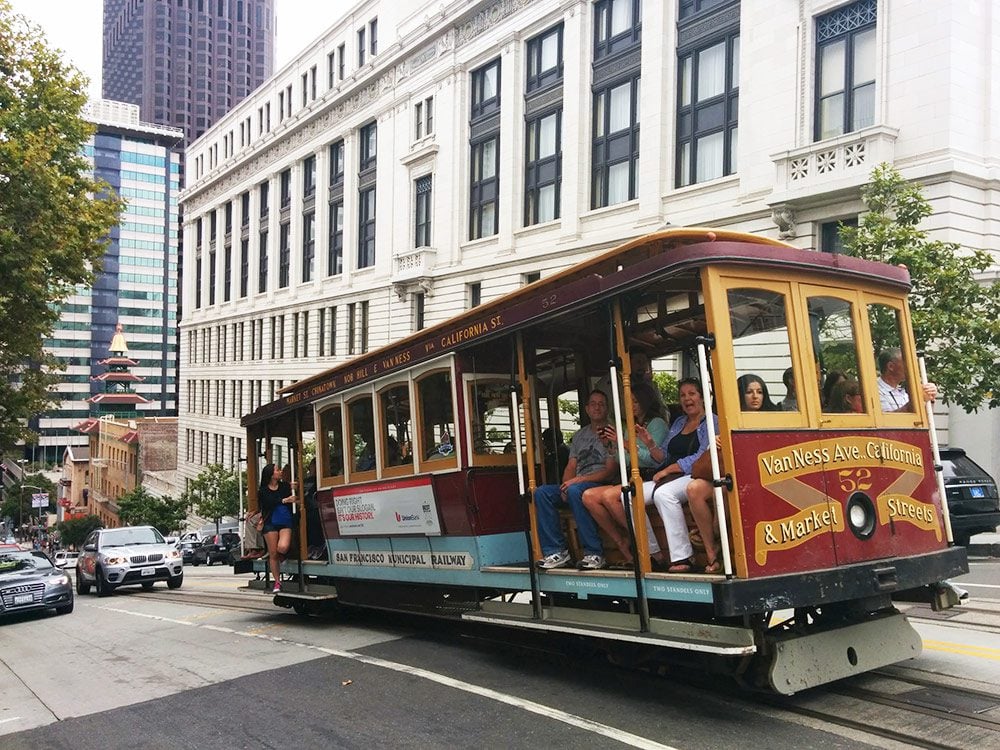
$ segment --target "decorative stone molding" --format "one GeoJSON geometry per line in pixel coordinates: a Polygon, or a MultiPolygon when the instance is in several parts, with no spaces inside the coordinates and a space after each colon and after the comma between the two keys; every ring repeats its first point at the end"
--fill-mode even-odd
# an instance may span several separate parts
{"type": "Polygon", "coordinates": [[[788,240],[797,238],[797,222],[794,210],[791,206],[785,204],[777,206],[772,209],[772,219],[779,230],[779,239],[788,240]]]}

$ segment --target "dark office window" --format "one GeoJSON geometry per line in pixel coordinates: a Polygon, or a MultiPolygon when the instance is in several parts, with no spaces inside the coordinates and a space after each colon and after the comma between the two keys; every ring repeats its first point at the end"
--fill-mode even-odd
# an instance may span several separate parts
{"type": "Polygon", "coordinates": [[[561,158],[561,109],[532,119],[526,125],[525,205],[524,225],[528,226],[556,219],[560,216],[561,158]]]}
{"type": "Polygon", "coordinates": [[[346,44],[340,44],[337,49],[338,80],[343,81],[345,77],[346,61],[346,44]]]}
{"type": "Polygon", "coordinates": [[[857,217],[850,217],[844,219],[822,223],[820,227],[820,251],[833,254],[844,253],[846,248],[840,235],[840,231],[841,227],[851,227],[856,229],[858,226],[858,221],[857,217]]]}
{"type": "Polygon", "coordinates": [[[414,294],[414,330],[417,331],[422,330],[425,326],[425,293],[419,292],[414,294]]]}
{"type": "Polygon", "coordinates": [[[197,309],[202,306],[202,291],[203,269],[203,263],[201,254],[199,253],[196,257],[196,269],[195,292],[195,308],[197,309]]]}
{"type": "Polygon", "coordinates": [[[316,161],[315,156],[307,156],[303,162],[303,196],[306,198],[314,195],[316,183],[316,161]]]}
{"type": "Polygon", "coordinates": [[[344,141],[341,140],[334,143],[329,146],[330,167],[330,185],[333,186],[343,183],[345,166],[344,151],[344,141]]]}
{"type": "Polygon", "coordinates": [[[224,209],[225,221],[225,234],[231,234],[233,222],[233,206],[232,202],[227,202],[224,209]]]}
{"type": "Polygon", "coordinates": [[[335,77],[336,68],[335,53],[332,52],[327,54],[327,68],[328,66],[327,77],[328,89],[333,89],[336,80],[335,77]]]}
{"type": "Polygon", "coordinates": [[[308,282],[312,280],[314,269],[315,247],[315,214],[311,212],[303,215],[303,235],[302,258],[302,282],[308,282]]]}
{"type": "Polygon", "coordinates": [[[329,236],[328,255],[327,274],[332,276],[342,274],[344,231],[344,203],[340,201],[329,205],[329,236]]]}
{"type": "Polygon", "coordinates": [[[369,51],[371,56],[373,57],[377,55],[378,43],[378,23],[377,19],[374,19],[369,22],[368,28],[369,44],[369,51]]]}
{"type": "Polygon", "coordinates": [[[875,113],[875,85],[877,60],[875,31],[877,11],[877,0],[861,0],[816,18],[816,40],[817,46],[815,82],[815,139],[822,140],[874,125],[875,113]]]}
{"type": "Polygon", "coordinates": [[[287,169],[280,173],[280,208],[285,208],[291,205],[291,169],[287,169]]]}
{"type": "Polygon", "coordinates": [[[734,23],[707,37],[700,37],[695,46],[680,50],[678,55],[677,164],[676,186],[681,187],[718,178],[736,172],[737,166],[740,41],[738,18],[734,18],[734,23]]]}
{"type": "Polygon", "coordinates": [[[636,198],[636,180],[639,152],[639,100],[640,78],[635,77],[603,86],[594,92],[592,188],[591,208],[595,208],[612,205],[636,198]]]}
{"type": "Polygon", "coordinates": [[[561,81],[563,76],[563,24],[554,27],[527,41],[527,70],[526,91],[530,92],[539,88],[561,81]]]}
{"type": "Polygon", "coordinates": [[[210,306],[215,304],[216,298],[217,264],[217,254],[214,249],[209,252],[209,298],[208,303],[210,306]]]}
{"type": "Polygon", "coordinates": [[[224,270],[223,293],[223,299],[226,303],[231,300],[232,272],[232,264],[233,262],[231,245],[224,245],[224,270]]]}
{"type": "Polygon", "coordinates": [[[249,276],[249,239],[244,237],[241,241],[240,260],[240,297],[244,298],[248,296],[249,276]]]}
{"type": "Polygon", "coordinates": [[[348,346],[348,355],[353,357],[357,352],[356,338],[357,322],[357,303],[348,303],[348,330],[347,334],[348,346]]]}
{"type": "Polygon", "coordinates": [[[431,247],[431,220],[432,198],[432,175],[427,175],[416,179],[415,184],[415,247],[431,247]]]}
{"type": "Polygon", "coordinates": [[[289,286],[290,263],[290,224],[286,222],[280,225],[279,234],[279,288],[285,288],[289,286]]]}
{"type": "Polygon", "coordinates": [[[262,228],[259,235],[259,253],[258,276],[258,293],[263,293],[267,291],[268,287],[268,271],[269,267],[268,246],[268,229],[262,228]]]}
{"type": "Polygon", "coordinates": [[[472,145],[471,154],[470,215],[470,225],[469,234],[470,240],[495,235],[498,231],[497,218],[499,195],[499,134],[472,145]]]}
{"type": "Polygon", "coordinates": [[[260,204],[260,217],[263,219],[268,216],[269,208],[269,182],[264,182],[259,186],[260,204]]]}
{"type": "Polygon", "coordinates": [[[358,268],[365,268],[375,265],[375,234],[376,202],[375,187],[361,191],[359,195],[359,226],[358,249],[358,268]]]}
{"type": "Polygon", "coordinates": [[[360,318],[359,322],[360,344],[360,353],[367,353],[369,345],[369,301],[362,301],[360,304],[360,318]]]}
{"type": "Polygon", "coordinates": [[[366,53],[366,29],[363,27],[357,31],[358,59],[358,67],[365,65],[366,53]]]}
{"type": "Polygon", "coordinates": [[[482,286],[481,282],[476,282],[468,284],[468,289],[469,307],[472,308],[478,307],[482,301],[482,286]]]}
{"type": "Polygon", "coordinates": [[[248,190],[241,195],[241,226],[245,228],[249,225],[250,219],[250,194],[248,190]]]}
{"type": "Polygon", "coordinates": [[[360,160],[359,171],[364,171],[376,165],[377,149],[377,123],[373,122],[361,128],[359,132],[360,138],[360,160]]]}
{"type": "Polygon", "coordinates": [[[471,119],[475,120],[498,111],[500,107],[500,60],[496,59],[476,70],[471,73],[472,102],[471,109],[471,119]]]}
{"type": "Polygon", "coordinates": [[[599,0],[595,4],[595,37],[594,58],[599,59],[639,45],[641,41],[641,0],[599,0]]]}

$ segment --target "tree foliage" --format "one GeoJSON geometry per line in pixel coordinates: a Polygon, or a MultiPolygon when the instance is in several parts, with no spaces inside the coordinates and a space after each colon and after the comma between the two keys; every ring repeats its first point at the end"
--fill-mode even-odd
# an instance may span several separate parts
{"type": "Polygon", "coordinates": [[[65,548],[70,547],[80,548],[91,531],[102,527],[102,523],[99,517],[95,515],[88,515],[81,518],[70,519],[60,522],[56,526],[59,536],[61,546],[65,548]]]}
{"type": "Polygon", "coordinates": [[[1000,353],[1000,283],[979,279],[995,262],[991,254],[981,250],[968,250],[955,243],[932,240],[918,225],[933,213],[919,186],[906,182],[895,169],[883,163],[872,171],[871,182],[862,190],[862,198],[869,211],[860,219],[858,228],[841,227],[841,236],[850,255],[907,267],[912,283],[909,304],[917,346],[927,354],[928,379],[937,384],[945,401],[955,403],[971,413],[985,403],[992,407],[1000,406],[1000,370],[995,364],[1000,353]]]}
{"type": "Polygon", "coordinates": [[[52,401],[47,389],[56,379],[57,360],[43,352],[43,340],[50,335],[59,316],[59,304],[79,285],[89,285],[105,250],[105,238],[121,212],[122,204],[108,193],[108,185],[94,181],[82,150],[94,128],[80,116],[85,100],[86,79],[48,47],[40,30],[13,12],[8,0],[0,0],[0,331],[4,332],[0,353],[0,450],[23,440],[34,440],[25,420],[44,410],[52,401]]]}
{"type": "Polygon", "coordinates": [[[180,498],[186,505],[193,507],[198,514],[215,522],[217,529],[223,516],[236,516],[239,510],[239,480],[236,473],[218,464],[213,464],[207,467],[189,485],[180,498]]]}
{"type": "Polygon", "coordinates": [[[187,517],[188,505],[184,500],[167,497],[161,498],[153,495],[140,485],[128,493],[118,498],[117,503],[119,511],[118,515],[123,525],[151,525],[158,529],[164,536],[168,536],[173,532],[179,530],[187,517]]]}
{"type": "Polygon", "coordinates": [[[33,488],[38,487],[49,495],[49,504],[42,512],[54,512],[57,494],[55,485],[42,474],[25,474],[21,480],[4,488],[4,500],[0,508],[0,518],[10,517],[17,524],[24,520],[32,518],[38,515],[38,509],[32,507],[31,495],[38,491],[33,488]]]}

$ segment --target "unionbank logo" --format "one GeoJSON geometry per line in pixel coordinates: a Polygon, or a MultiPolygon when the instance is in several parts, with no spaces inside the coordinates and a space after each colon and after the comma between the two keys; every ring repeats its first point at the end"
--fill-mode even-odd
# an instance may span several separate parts
{"type": "Polygon", "coordinates": [[[396,511],[395,516],[397,523],[400,523],[406,521],[420,521],[420,514],[401,514],[396,511]]]}

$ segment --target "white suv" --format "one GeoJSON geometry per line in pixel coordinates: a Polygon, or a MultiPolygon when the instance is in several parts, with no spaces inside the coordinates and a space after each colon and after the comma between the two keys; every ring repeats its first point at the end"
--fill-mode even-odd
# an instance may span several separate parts
{"type": "Polygon", "coordinates": [[[150,526],[137,526],[94,530],[85,541],[83,550],[76,564],[76,589],[78,594],[87,594],[93,584],[96,588],[98,596],[109,596],[118,586],[141,584],[144,589],[151,589],[156,581],[166,581],[168,588],[179,589],[183,581],[183,564],[181,554],[176,546],[168,544],[158,530],[150,526]]]}
{"type": "Polygon", "coordinates": [[[69,567],[74,567],[79,556],[79,552],[73,551],[60,550],[55,553],[54,558],[54,566],[61,569],[69,567]]]}

